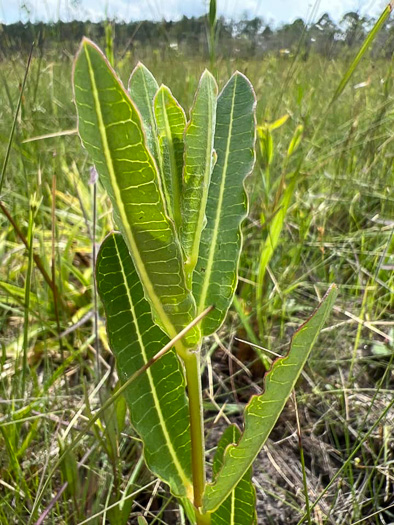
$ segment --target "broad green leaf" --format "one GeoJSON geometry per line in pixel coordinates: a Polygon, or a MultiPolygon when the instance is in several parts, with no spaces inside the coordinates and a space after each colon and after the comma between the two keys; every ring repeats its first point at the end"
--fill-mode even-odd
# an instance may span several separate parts
{"type": "Polygon", "coordinates": [[[153,105],[154,98],[159,88],[156,80],[150,71],[140,62],[139,62],[132,72],[129,80],[128,89],[131,98],[140,114],[145,132],[147,141],[147,145],[156,161],[159,169],[161,165],[161,160],[159,156],[158,145],[156,133],[156,126],[153,105]]]}
{"type": "Polygon", "coordinates": [[[264,392],[258,396],[253,396],[245,409],[244,420],[244,432],[236,445],[230,445],[226,450],[224,455],[223,466],[213,483],[208,484],[204,496],[204,512],[211,512],[217,509],[248,470],[267,439],[296,383],[314,344],[332,308],[337,295],[337,290],[334,284],[330,288],[315,312],[297,331],[292,338],[290,349],[287,355],[276,360],[270,370],[266,373],[264,384],[264,392]]]}
{"type": "MultiPolygon", "coordinates": [[[[257,522],[255,505],[256,501],[255,489],[251,481],[252,469],[250,468],[238,483],[227,498],[212,515],[211,520],[212,525],[255,525],[257,522]]],[[[231,424],[224,432],[219,442],[213,462],[213,476],[215,477],[222,466],[224,453],[227,446],[231,444],[235,444],[239,439],[241,434],[237,426],[231,424]]]]}
{"type": "MultiPolygon", "coordinates": [[[[79,121],[79,134],[97,169],[100,179],[111,198],[116,222],[125,239],[145,292],[145,296],[150,303],[155,320],[172,339],[195,317],[195,303],[190,291],[186,287],[181,249],[175,234],[173,223],[166,214],[157,168],[146,142],[140,115],[124,88],[100,50],[89,40],[83,39],[74,67],[74,89],[79,121]]],[[[184,345],[193,346],[200,340],[199,328],[191,330],[185,340],[177,344],[177,352],[185,352],[184,345]]]]}
{"type": "Polygon", "coordinates": [[[186,274],[188,282],[191,286],[193,270],[197,264],[201,234],[206,222],[206,207],[212,171],[215,160],[213,151],[216,116],[216,108],[218,89],[215,79],[206,69],[201,78],[190,114],[190,119],[185,131],[185,147],[183,181],[183,197],[181,237],[182,245],[186,259],[185,264],[186,274]]]}
{"type": "MultiPolygon", "coordinates": [[[[178,496],[190,496],[192,491],[191,478],[191,456],[188,405],[185,393],[185,383],[182,368],[174,351],[170,351],[148,369],[132,383],[125,393],[126,400],[130,408],[131,421],[143,441],[145,460],[152,472],[170,485],[171,491],[178,496]]],[[[149,304],[144,298],[143,289],[124,240],[120,233],[108,235],[100,249],[97,260],[96,271],[98,290],[105,309],[109,342],[115,356],[120,379],[124,382],[160,350],[168,342],[168,338],[153,321],[149,304]]]]}
{"type": "Polygon", "coordinates": [[[202,233],[198,261],[193,277],[193,292],[196,299],[198,312],[202,312],[209,304],[214,304],[215,308],[202,322],[202,335],[209,335],[217,330],[223,322],[233,297],[237,285],[239,257],[242,241],[240,225],[247,212],[247,199],[243,185],[245,177],[252,171],[254,161],[255,123],[255,97],[252,86],[246,77],[237,71],[230,79],[219,96],[217,105],[215,138],[214,145],[217,155],[217,161],[212,174],[206,209],[207,223],[202,233]]]}
{"type": "Polygon", "coordinates": [[[169,214],[174,220],[177,231],[179,231],[181,220],[181,203],[182,181],[183,161],[184,147],[183,136],[186,124],[186,117],[184,111],[172,94],[170,90],[165,86],[161,86],[156,95],[154,102],[154,108],[156,120],[161,162],[163,188],[169,214]]]}

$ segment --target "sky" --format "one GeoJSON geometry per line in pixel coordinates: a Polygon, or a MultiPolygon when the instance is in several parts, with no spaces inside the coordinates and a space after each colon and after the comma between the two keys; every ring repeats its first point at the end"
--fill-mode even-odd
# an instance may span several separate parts
{"type": "MultiPolygon", "coordinates": [[[[18,21],[53,21],[60,18],[66,21],[74,19],[89,19],[95,21],[101,20],[107,15],[118,20],[132,21],[145,19],[154,20],[177,20],[183,16],[201,16],[207,12],[208,1],[202,0],[0,0],[0,22],[11,23],[18,21]]],[[[361,15],[377,16],[381,13],[387,4],[387,0],[217,0],[218,14],[231,19],[251,18],[258,16],[274,25],[290,22],[300,17],[306,20],[316,20],[321,14],[328,12],[333,19],[337,21],[348,11],[358,11],[361,15]]]]}

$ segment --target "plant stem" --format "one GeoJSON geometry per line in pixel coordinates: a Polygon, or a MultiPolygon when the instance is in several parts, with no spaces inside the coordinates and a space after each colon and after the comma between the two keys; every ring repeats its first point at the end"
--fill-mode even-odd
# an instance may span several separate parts
{"type": "Polygon", "coordinates": [[[29,324],[30,304],[31,282],[33,266],[33,242],[34,220],[34,211],[32,202],[30,202],[28,233],[28,243],[29,247],[28,252],[28,265],[25,285],[24,318],[23,341],[23,351],[22,374],[22,399],[25,395],[26,379],[28,369],[28,362],[27,358],[29,338],[29,324]]]}
{"type": "Polygon", "coordinates": [[[196,524],[199,525],[211,525],[211,514],[207,513],[208,514],[200,514],[200,512],[196,510],[196,524]]]}
{"type": "MultiPolygon", "coordinates": [[[[202,498],[205,487],[205,469],[204,446],[204,433],[203,422],[202,399],[200,377],[200,365],[199,352],[190,352],[185,357],[184,364],[185,364],[189,403],[189,408],[191,432],[192,464],[192,469],[194,496],[194,504],[197,510],[202,507],[202,498]]],[[[201,524],[207,522],[197,522],[201,524]]]]}

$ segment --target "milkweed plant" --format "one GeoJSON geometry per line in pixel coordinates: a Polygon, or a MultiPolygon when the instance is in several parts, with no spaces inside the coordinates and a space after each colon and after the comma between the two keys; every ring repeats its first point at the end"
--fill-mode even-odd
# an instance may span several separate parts
{"type": "Polygon", "coordinates": [[[333,305],[337,292],[333,285],[315,312],[294,335],[287,355],[276,360],[266,375],[263,394],[253,396],[245,408],[243,430],[231,424],[219,440],[213,461],[212,480],[206,481],[204,434],[200,372],[201,346],[204,338],[215,333],[223,323],[236,289],[242,237],[240,227],[247,213],[247,198],[243,182],[253,169],[254,159],[256,99],[252,85],[242,73],[235,72],[220,92],[214,77],[206,70],[199,81],[189,118],[167,86],[159,86],[151,73],[140,62],[134,69],[126,89],[99,48],[88,39],[83,39],[75,61],[73,75],[74,96],[77,109],[79,134],[112,204],[117,232],[110,233],[101,245],[96,262],[97,288],[105,310],[109,343],[116,360],[120,380],[125,382],[143,367],[147,367],[125,391],[132,424],[142,441],[145,461],[151,471],[168,485],[171,492],[182,503],[191,524],[256,524],[255,490],[251,480],[253,462],[267,439],[292,391],[317,337],[333,305]],[[156,360],[152,360],[165,346],[172,348],[156,360]]]}

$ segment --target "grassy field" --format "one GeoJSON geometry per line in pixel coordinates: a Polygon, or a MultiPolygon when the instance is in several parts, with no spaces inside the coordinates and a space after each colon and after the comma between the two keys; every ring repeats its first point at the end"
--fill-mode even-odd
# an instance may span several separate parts
{"type": "MultiPolygon", "coordinates": [[[[308,317],[332,281],[340,287],[339,299],[297,387],[295,399],[289,403],[254,469],[254,483],[257,489],[259,524],[300,524],[306,505],[296,420],[299,416],[311,513],[309,524],[389,524],[394,522],[394,410],[386,411],[393,399],[394,371],[394,288],[393,259],[394,106],[392,62],[364,59],[341,96],[328,106],[349,63],[347,58],[330,61],[312,54],[307,61],[273,55],[258,61],[217,60],[215,74],[221,87],[235,68],[248,75],[256,90],[258,124],[266,134],[267,125],[288,114],[288,120],[272,132],[272,157],[267,165],[267,152],[258,138],[256,166],[247,183],[250,200],[249,215],[243,224],[244,244],[237,298],[218,336],[206,341],[204,348],[204,394],[208,444],[213,448],[226,420],[241,422],[242,410],[250,395],[260,391],[264,372],[273,352],[283,354],[294,330],[308,317]],[[285,216],[276,249],[267,261],[264,254],[278,214],[285,216]],[[299,144],[290,159],[286,152],[298,126],[304,127],[299,144]]],[[[94,324],[96,309],[92,271],[92,244],[100,243],[113,226],[110,204],[100,185],[89,184],[91,165],[75,131],[76,117],[71,88],[72,53],[62,50],[32,59],[1,193],[0,247],[0,523],[112,524],[137,523],[137,515],[144,514],[149,523],[185,523],[182,511],[161,483],[153,479],[141,460],[141,445],[129,424],[124,401],[118,400],[54,470],[58,456],[117,387],[117,375],[109,348],[100,303],[97,331],[94,324]]],[[[185,109],[190,107],[200,74],[208,64],[176,55],[145,50],[140,57],[129,53],[115,61],[124,83],[138,59],[142,59],[160,82],[166,82],[185,109]]],[[[20,55],[0,64],[0,139],[1,159],[5,156],[27,58],[20,55]]]]}

